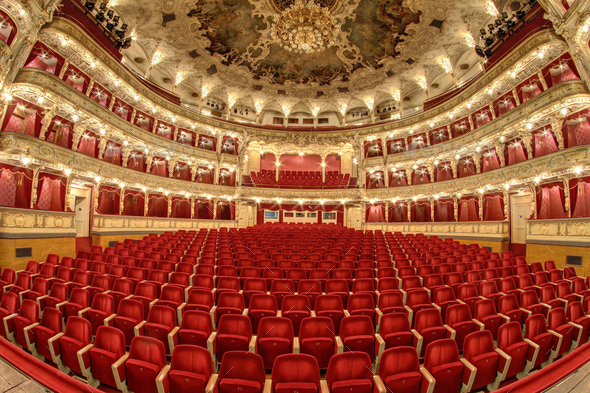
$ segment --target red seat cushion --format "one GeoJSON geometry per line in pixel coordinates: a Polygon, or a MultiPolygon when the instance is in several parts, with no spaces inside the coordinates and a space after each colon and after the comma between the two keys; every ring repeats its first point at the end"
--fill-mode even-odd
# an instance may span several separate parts
{"type": "Polygon", "coordinates": [[[274,391],[276,393],[317,393],[318,389],[316,384],[312,383],[296,382],[292,382],[290,383],[276,383],[274,391]]]}
{"type": "Polygon", "coordinates": [[[265,369],[266,368],[272,368],[275,358],[280,355],[284,354],[291,353],[292,345],[291,340],[286,338],[278,337],[271,337],[269,338],[262,338],[258,340],[258,348],[256,352],[262,356],[265,369]]]}
{"type": "Polygon", "coordinates": [[[101,382],[110,386],[115,387],[116,385],[111,368],[111,365],[119,359],[115,353],[106,351],[95,347],[90,349],[90,355],[92,370],[93,377],[101,382]]]}
{"type": "Polygon", "coordinates": [[[434,367],[429,371],[437,382],[437,393],[455,393],[460,391],[462,385],[463,367],[464,367],[462,362],[458,361],[458,362],[449,363],[434,367]]]}
{"type": "Polygon", "coordinates": [[[367,379],[363,379],[359,380],[347,380],[334,382],[331,387],[331,393],[372,393],[373,388],[373,384],[371,380],[367,379]]]}
{"type": "Polygon", "coordinates": [[[172,370],[169,374],[170,391],[179,393],[200,392],[204,392],[208,381],[205,375],[189,372],[178,370],[172,370]]]}
{"type": "Polygon", "coordinates": [[[408,393],[419,392],[421,384],[422,378],[422,374],[419,372],[406,372],[408,373],[403,373],[391,375],[385,378],[383,381],[389,391],[396,392],[404,393],[408,393]]]}
{"type": "Polygon", "coordinates": [[[257,393],[261,392],[262,386],[259,382],[255,381],[245,380],[239,379],[235,379],[223,378],[219,384],[220,393],[257,393]]]}
{"type": "Polygon", "coordinates": [[[126,367],[127,385],[129,390],[134,392],[151,393],[158,393],[155,381],[157,376],[161,370],[159,367],[151,363],[135,359],[128,359],[125,365],[126,367]]]}
{"type": "Polygon", "coordinates": [[[187,344],[199,346],[207,349],[207,342],[208,336],[206,332],[188,329],[181,329],[178,333],[179,344],[187,344]]]}
{"type": "Polygon", "coordinates": [[[301,342],[301,353],[308,354],[314,356],[318,362],[319,368],[327,368],[330,359],[334,353],[334,342],[332,338],[324,337],[319,337],[315,338],[303,339],[301,342]]]}

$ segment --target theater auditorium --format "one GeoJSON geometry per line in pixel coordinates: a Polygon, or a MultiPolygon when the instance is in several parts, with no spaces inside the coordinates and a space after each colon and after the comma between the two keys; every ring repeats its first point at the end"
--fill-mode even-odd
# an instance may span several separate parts
{"type": "Polygon", "coordinates": [[[1,0],[0,11],[0,392],[123,393],[560,393],[588,391],[590,375],[590,0],[1,0]]]}

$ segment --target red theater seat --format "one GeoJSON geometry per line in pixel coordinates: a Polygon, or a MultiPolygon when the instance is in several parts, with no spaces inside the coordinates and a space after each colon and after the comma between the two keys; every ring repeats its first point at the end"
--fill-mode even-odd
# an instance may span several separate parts
{"type": "Polygon", "coordinates": [[[465,358],[461,359],[455,341],[451,339],[443,339],[429,344],[426,350],[424,363],[424,367],[431,375],[435,382],[433,393],[447,393],[464,391],[468,392],[472,390],[473,383],[477,373],[477,369],[465,358]]]}
{"type": "Polygon", "coordinates": [[[259,329],[256,341],[256,353],[262,357],[265,369],[274,369],[273,365],[277,357],[284,354],[297,353],[300,347],[295,345],[293,326],[290,319],[278,317],[265,317],[260,320],[259,329]]]}
{"type": "Polygon", "coordinates": [[[207,393],[213,391],[218,376],[213,373],[213,368],[210,354],[206,349],[197,347],[190,345],[180,345],[173,351],[171,362],[169,366],[165,366],[159,378],[156,379],[158,393],[167,392],[167,386],[170,392],[179,393],[207,393]],[[165,386],[167,378],[169,385],[165,386]]]}
{"type": "Polygon", "coordinates": [[[357,393],[372,393],[375,389],[375,383],[373,377],[373,373],[371,370],[371,358],[365,353],[359,352],[357,353],[349,352],[334,355],[330,360],[326,375],[326,380],[330,393],[346,393],[350,392],[357,393]]]}
{"type": "Polygon", "coordinates": [[[48,340],[48,345],[53,363],[57,365],[60,371],[67,373],[71,370],[78,374],[82,374],[80,363],[78,359],[77,352],[81,350],[92,342],[92,327],[89,321],[79,317],[74,316],[68,319],[64,333],[59,333],[48,340]]]}
{"type": "MultiPolygon", "coordinates": [[[[219,376],[215,390],[217,393],[234,393],[238,392],[249,393],[262,393],[267,382],[265,378],[265,373],[262,358],[254,353],[250,353],[247,357],[243,351],[231,351],[226,353],[218,374],[219,376]]],[[[270,380],[267,384],[270,385],[270,380]]]]}

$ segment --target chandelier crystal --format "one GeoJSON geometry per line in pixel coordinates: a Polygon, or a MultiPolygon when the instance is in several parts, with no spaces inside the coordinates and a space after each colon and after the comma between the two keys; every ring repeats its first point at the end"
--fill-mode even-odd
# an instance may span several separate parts
{"type": "Polygon", "coordinates": [[[281,13],[277,18],[272,30],[272,38],[279,42],[282,47],[289,51],[293,51],[296,53],[311,53],[318,52],[333,44],[338,30],[333,17],[330,14],[327,8],[323,8],[315,4],[312,0],[308,1],[296,0],[294,4],[281,13]]]}

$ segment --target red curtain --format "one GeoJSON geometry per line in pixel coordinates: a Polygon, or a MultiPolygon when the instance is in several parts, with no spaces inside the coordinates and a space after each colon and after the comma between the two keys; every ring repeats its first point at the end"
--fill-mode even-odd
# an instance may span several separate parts
{"type": "Polygon", "coordinates": [[[527,160],[527,154],[525,151],[520,138],[517,138],[513,140],[506,143],[504,151],[505,162],[507,166],[519,163],[527,160]]]}
{"type": "Polygon", "coordinates": [[[145,198],[143,194],[139,192],[133,191],[125,191],[124,198],[124,202],[123,215],[136,216],[144,216],[145,202],[145,198]]]}
{"type": "Polygon", "coordinates": [[[165,177],[168,177],[168,171],[167,162],[164,158],[160,157],[154,157],[152,161],[152,164],[150,172],[153,176],[154,175],[165,177]]]}
{"type": "Polygon", "coordinates": [[[413,171],[412,178],[412,185],[414,185],[425,184],[430,183],[430,178],[428,170],[426,167],[419,167],[413,171]]]}
{"type": "Polygon", "coordinates": [[[238,153],[238,144],[237,139],[232,138],[224,135],[223,140],[221,152],[227,154],[237,155],[238,153]]]}
{"type": "Polygon", "coordinates": [[[407,182],[406,175],[405,171],[396,171],[394,172],[388,172],[389,174],[389,187],[399,187],[408,186],[407,182]]]}
{"type": "Polygon", "coordinates": [[[99,150],[97,138],[94,133],[89,131],[85,131],[82,135],[78,147],[78,152],[89,156],[94,158],[98,158],[98,150],[99,150]]]}
{"type": "Polygon", "coordinates": [[[341,205],[313,205],[291,204],[283,204],[285,203],[280,204],[259,204],[259,208],[263,210],[277,211],[284,210],[290,212],[321,212],[344,212],[344,207],[341,205]]]}
{"type": "Polygon", "coordinates": [[[132,115],[133,109],[131,106],[118,98],[116,98],[112,110],[113,113],[127,121],[130,121],[132,115]]]}
{"type": "Polygon", "coordinates": [[[182,218],[187,219],[191,218],[191,213],[190,200],[185,198],[177,197],[172,197],[172,207],[171,218],[182,218]]]}
{"type": "Polygon", "coordinates": [[[417,150],[422,148],[427,147],[426,138],[426,133],[422,133],[417,135],[408,137],[408,151],[413,150],[417,150]]]}
{"type": "Polygon", "coordinates": [[[28,169],[16,167],[0,163],[0,206],[30,209],[32,184],[33,176],[33,171],[28,169]]]}
{"type": "Polygon", "coordinates": [[[63,118],[57,116],[54,117],[49,125],[46,135],[46,141],[50,142],[63,147],[67,149],[71,149],[72,145],[73,135],[73,125],[74,124],[63,118]]]}
{"type": "Polygon", "coordinates": [[[212,151],[216,151],[216,146],[217,142],[216,138],[205,135],[199,135],[198,143],[196,147],[198,147],[203,149],[212,151]]]}
{"type": "Polygon", "coordinates": [[[380,139],[375,141],[366,141],[364,145],[365,158],[374,157],[383,155],[383,147],[380,139]]]}
{"type": "Polygon", "coordinates": [[[537,211],[537,218],[541,219],[566,218],[565,203],[565,198],[563,190],[563,183],[559,182],[554,182],[556,183],[545,184],[538,186],[536,191],[537,211]]]}
{"type": "Polygon", "coordinates": [[[532,143],[533,147],[533,155],[535,158],[558,151],[558,146],[556,140],[550,126],[533,131],[532,135],[533,137],[532,143]]]}
{"type": "Polygon", "coordinates": [[[67,179],[62,177],[44,173],[40,173],[39,176],[37,202],[35,208],[41,210],[64,211],[65,207],[65,200],[67,184],[67,179]]]}
{"type": "Polygon", "coordinates": [[[112,99],[112,94],[108,90],[96,82],[93,86],[91,93],[89,97],[100,105],[106,108],[110,108],[110,103],[112,99]]]}
{"type": "Polygon", "coordinates": [[[217,205],[217,220],[234,220],[235,218],[235,203],[231,202],[219,202],[217,205]]]}
{"type": "Polygon", "coordinates": [[[170,124],[160,121],[158,121],[156,129],[156,134],[160,136],[169,140],[173,140],[174,136],[174,126],[170,124]]]}
{"type": "Polygon", "coordinates": [[[470,126],[470,124],[468,118],[463,118],[451,124],[451,131],[454,139],[455,138],[456,138],[467,133],[471,131],[470,126]]]}
{"type": "Polygon", "coordinates": [[[479,203],[477,197],[466,197],[460,199],[458,208],[459,208],[459,221],[479,221],[479,203]]]}
{"type": "Polygon", "coordinates": [[[0,40],[3,40],[10,47],[16,35],[18,29],[14,21],[10,17],[9,15],[4,12],[5,11],[0,10],[0,19],[3,23],[2,31],[0,29],[0,40]]]}
{"type": "Polygon", "coordinates": [[[566,53],[547,65],[543,70],[543,75],[547,83],[548,88],[565,81],[576,80],[580,79],[578,71],[569,53],[566,53]]]}
{"type": "Polygon", "coordinates": [[[191,179],[191,173],[189,165],[184,163],[177,163],[174,168],[173,173],[173,178],[188,181],[192,180],[191,179]]]}
{"type": "Polygon", "coordinates": [[[382,171],[377,171],[372,174],[368,173],[366,175],[366,188],[369,189],[380,188],[384,188],[384,176],[382,171]]]}
{"type": "Polygon", "coordinates": [[[458,163],[457,168],[458,178],[461,178],[473,175],[477,174],[476,173],[476,168],[473,160],[470,156],[465,158],[461,158],[458,163]]]}
{"type": "Polygon", "coordinates": [[[485,108],[479,110],[472,114],[472,119],[474,127],[474,129],[476,129],[484,125],[492,120],[492,118],[491,113],[489,108],[485,107],[485,108]]]}
{"type": "Polygon", "coordinates": [[[429,137],[430,135],[430,144],[433,145],[449,140],[449,135],[448,131],[446,127],[442,127],[431,131],[429,137]]]}
{"type": "Polygon", "coordinates": [[[196,139],[196,135],[194,132],[184,129],[179,129],[178,132],[177,137],[177,141],[182,144],[193,146],[195,145],[196,139]]]}
{"type": "Polygon", "coordinates": [[[235,186],[236,175],[235,171],[230,171],[229,169],[223,168],[221,169],[220,170],[219,179],[219,183],[220,185],[229,186],[235,186]]]}
{"type": "Polygon", "coordinates": [[[535,75],[520,84],[516,89],[519,96],[520,102],[523,103],[541,93],[543,89],[541,82],[538,77],[535,75]]]}
{"type": "Polygon", "coordinates": [[[412,202],[411,207],[411,222],[431,222],[431,206],[429,202],[416,201],[418,202],[412,202]]]}
{"type": "Polygon", "coordinates": [[[103,161],[111,163],[115,165],[122,166],[121,145],[111,141],[108,141],[103,156],[103,161]]]}
{"type": "Polygon", "coordinates": [[[326,156],[326,160],[325,161],[326,165],[325,169],[326,173],[333,172],[338,172],[338,174],[341,170],[341,159],[335,154],[331,154],[326,156]]]}
{"type": "Polygon", "coordinates": [[[401,203],[395,203],[390,207],[389,214],[389,222],[408,222],[407,205],[403,203],[399,202],[401,203]]]}
{"type": "Polygon", "coordinates": [[[146,168],[145,163],[145,158],[142,152],[136,151],[134,151],[130,153],[127,164],[127,168],[130,168],[139,172],[145,172],[146,168]]]}
{"type": "Polygon", "coordinates": [[[59,75],[64,62],[64,58],[57,54],[40,42],[37,42],[31,51],[25,63],[24,68],[34,68],[43,70],[55,75],[59,75]]]}
{"type": "Polygon", "coordinates": [[[119,214],[120,200],[120,196],[121,192],[120,189],[109,186],[101,186],[99,189],[98,203],[98,207],[97,214],[106,214],[117,215],[119,214]]]}
{"type": "Polygon", "coordinates": [[[437,182],[451,180],[453,179],[453,173],[452,169],[451,164],[450,162],[444,162],[442,163],[441,163],[435,167],[435,181],[437,182]]]}
{"type": "Polygon", "coordinates": [[[434,216],[435,218],[435,222],[445,222],[454,221],[454,204],[453,200],[439,200],[435,202],[435,212],[434,216]]]}
{"type": "Polygon", "coordinates": [[[78,69],[78,68],[71,64],[70,64],[67,69],[63,76],[63,80],[70,85],[83,94],[86,94],[90,81],[90,77],[89,77],[78,69]]]}
{"type": "Polygon", "coordinates": [[[168,205],[168,197],[164,195],[150,194],[148,198],[148,212],[147,216],[152,217],[167,217],[168,205]]]}
{"type": "Polygon", "coordinates": [[[567,117],[565,124],[562,130],[566,148],[590,144],[590,125],[588,121],[588,117],[590,110],[582,110],[584,111],[577,112],[567,117]]]}
{"type": "Polygon", "coordinates": [[[570,208],[572,213],[572,217],[590,217],[590,177],[583,178],[578,178],[570,180],[569,184],[570,190],[570,208]]]}
{"type": "Polygon", "coordinates": [[[8,105],[2,126],[2,132],[9,132],[20,133],[38,138],[40,132],[42,115],[43,110],[39,107],[19,99],[13,98],[10,105],[8,105]]]}
{"type": "Polygon", "coordinates": [[[257,224],[263,224],[264,222],[264,208],[261,207],[260,204],[257,204],[256,225],[257,224]]]}
{"type": "Polygon", "coordinates": [[[198,219],[213,219],[213,209],[215,208],[212,201],[207,199],[203,200],[195,200],[195,217],[198,219]]]}
{"type": "Polygon", "coordinates": [[[197,170],[197,175],[195,181],[200,183],[209,184],[214,184],[213,179],[212,170],[211,170],[206,167],[198,167],[197,170]]]}
{"type": "Polygon", "coordinates": [[[385,216],[384,212],[386,207],[382,204],[374,204],[372,205],[368,205],[366,208],[366,222],[385,222],[385,216]]]}
{"type": "Polygon", "coordinates": [[[497,155],[494,149],[489,149],[486,151],[482,152],[481,163],[481,171],[482,173],[486,172],[500,168],[500,163],[497,155]]]}
{"type": "Polygon", "coordinates": [[[509,92],[495,100],[493,106],[494,104],[494,109],[496,116],[500,116],[508,112],[516,107],[516,102],[513,93],[509,92]]]}
{"type": "Polygon", "coordinates": [[[135,121],[135,125],[149,132],[152,132],[154,123],[154,118],[140,111],[136,111],[135,121]]]}
{"type": "Polygon", "coordinates": [[[405,139],[393,139],[395,140],[388,141],[387,144],[388,150],[388,154],[394,154],[401,153],[405,151],[406,151],[405,144],[405,139]]]}
{"type": "Polygon", "coordinates": [[[484,221],[501,221],[505,219],[504,212],[504,203],[503,194],[499,193],[493,194],[487,194],[483,196],[483,205],[484,221]]]}

